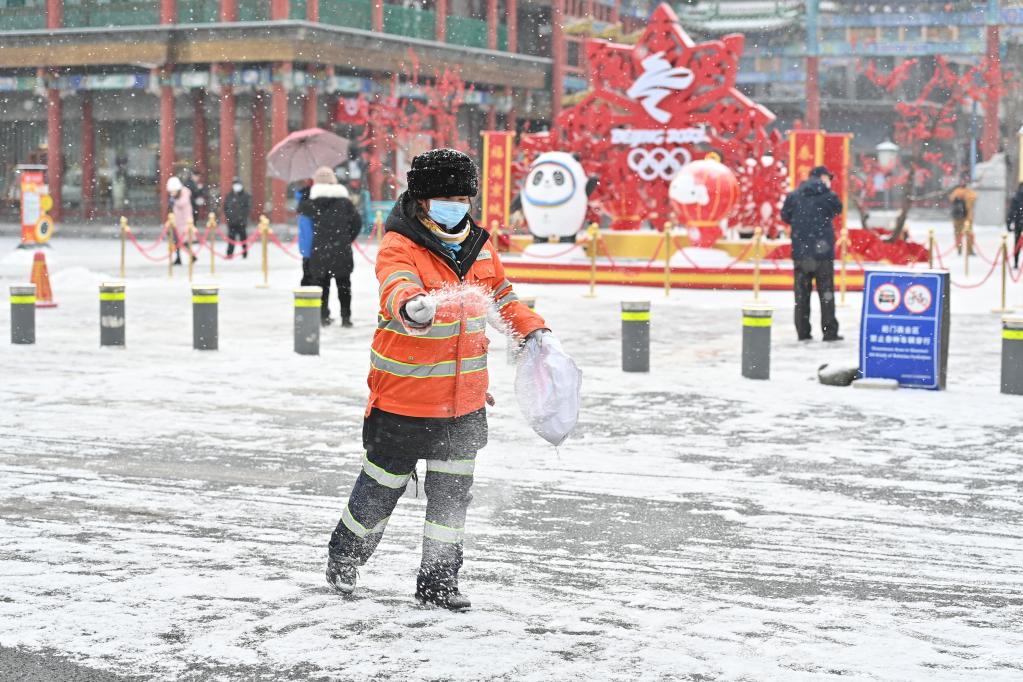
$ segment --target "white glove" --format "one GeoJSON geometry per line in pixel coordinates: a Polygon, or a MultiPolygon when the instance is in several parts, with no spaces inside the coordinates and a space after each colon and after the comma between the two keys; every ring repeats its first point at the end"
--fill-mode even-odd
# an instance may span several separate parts
{"type": "Polygon", "coordinates": [[[405,303],[404,310],[406,317],[414,323],[425,326],[431,324],[436,314],[436,301],[431,297],[424,295],[420,295],[405,303]]]}
{"type": "Polygon", "coordinates": [[[557,344],[558,342],[552,331],[545,328],[541,328],[529,333],[524,341],[535,340],[540,347],[546,344],[557,344]]]}

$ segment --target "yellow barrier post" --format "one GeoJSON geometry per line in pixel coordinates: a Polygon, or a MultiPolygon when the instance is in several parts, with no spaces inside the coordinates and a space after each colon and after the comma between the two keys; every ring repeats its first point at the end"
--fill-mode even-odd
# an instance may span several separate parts
{"type": "Polygon", "coordinates": [[[382,240],[383,232],[383,216],[382,211],[377,210],[375,214],[374,229],[376,231],[376,235],[378,246],[382,240]]]}
{"type": "Polygon", "coordinates": [[[193,248],[193,244],[195,239],[196,229],[194,224],[190,219],[186,233],[186,245],[189,256],[188,271],[188,280],[190,284],[193,280],[194,265],[197,257],[193,248]]]}
{"type": "Polygon", "coordinates": [[[598,248],[597,241],[599,237],[599,230],[596,222],[592,222],[586,231],[589,238],[590,258],[591,263],[590,272],[589,293],[584,296],[591,298],[595,297],[596,276],[597,268],[596,264],[597,260],[597,252],[598,248]]]}
{"type": "Polygon", "coordinates": [[[670,262],[672,255],[672,242],[671,238],[672,228],[672,222],[666,221],[663,226],[665,238],[665,257],[664,273],[665,283],[665,296],[669,298],[671,289],[671,277],[670,262]]]}
{"type": "Polygon", "coordinates": [[[755,227],[753,238],[754,262],[753,285],[753,297],[754,301],[758,301],[759,297],[761,282],[761,257],[762,227],[755,227]]]}
{"type": "Polygon", "coordinates": [[[490,240],[494,251],[498,251],[499,240],[500,230],[500,226],[498,220],[494,219],[491,222],[490,240]]]}
{"type": "Polygon", "coordinates": [[[126,270],[126,245],[127,235],[130,231],[129,225],[126,217],[122,216],[120,220],[120,278],[124,281],[126,270]]]}
{"type": "Polygon", "coordinates": [[[972,225],[972,221],[968,221],[965,226],[964,243],[964,275],[968,277],[969,275],[969,259],[972,252],[973,240],[972,225]]]}
{"type": "Polygon", "coordinates": [[[207,221],[207,229],[209,236],[208,244],[210,252],[210,271],[211,275],[215,275],[215,264],[216,260],[215,245],[217,222],[216,215],[213,213],[209,213],[207,221]]]}
{"type": "Polygon", "coordinates": [[[169,213],[166,221],[167,230],[168,252],[168,277],[173,279],[173,270],[175,250],[178,240],[175,221],[173,213],[169,213]]]}
{"type": "Polygon", "coordinates": [[[1000,307],[991,310],[995,313],[1006,313],[1013,311],[1007,308],[1007,290],[1008,268],[1008,258],[1009,254],[1007,241],[1008,235],[1004,233],[1001,236],[1001,245],[999,250],[1001,255],[1001,288],[1000,307]]]}
{"type": "Polygon", "coordinates": [[[841,255],[840,274],[840,296],[838,306],[843,307],[847,304],[845,300],[847,287],[847,267],[849,240],[848,228],[843,227],[840,238],[842,251],[841,255]]]}
{"type": "Polygon", "coordinates": [[[929,269],[934,269],[934,264],[935,234],[933,228],[930,227],[928,237],[928,257],[929,269]]]}
{"type": "Polygon", "coordinates": [[[257,286],[260,288],[268,288],[268,240],[271,229],[269,220],[265,215],[261,215],[259,221],[258,229],[261,237],[262,255],[262,263],[263,283],[257,286]]]}

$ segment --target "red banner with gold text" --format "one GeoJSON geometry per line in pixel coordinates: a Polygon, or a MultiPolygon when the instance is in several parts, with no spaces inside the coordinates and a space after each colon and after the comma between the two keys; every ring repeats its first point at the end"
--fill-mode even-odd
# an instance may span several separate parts
{"type": "Polygon", "coordinates": [[[509,206],[511,202],[511,168],[513,139],[514,133],[502,131],[486,131],[481,134],[483,139],[482,198],[482,226],[492,233],[495,222],[502,229],[508,225],[509,217],[509,206]]]}

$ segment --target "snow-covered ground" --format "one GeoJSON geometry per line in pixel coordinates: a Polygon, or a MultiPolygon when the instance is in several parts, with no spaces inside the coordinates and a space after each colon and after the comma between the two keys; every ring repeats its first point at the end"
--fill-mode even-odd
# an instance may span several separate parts
{"type": "MultiPolygon", "coordinates": [[[[777,307],[771,381],[752,382],[739,377],[740,307],[748,293],[601,287],[593,300],[578,286],[521,285],[584,370],[584,406],[578,433],[556,451],[533,434],[518,413],[503,341],[493,331],[491,441],[478,460],[462,584],[475,606],[461,615],[416,606],[412,598],[425,500],[410,486],[352,600],[328,592],[323,577],[326,543],[359,468],[369,342],[374,326],[376,284],[370,267],[357,256],[355,329],[327,328],[319,358],[293,354],[291,288],[298,283],[299,265],[273,249],[270,289],[258,289],[258,260],[217,263],[221,290],[219,352],[192,351],[190,297],[182,268],[168,281],[165,270],[129,250],[126,350],[99,349],[97,284],[117,278],[117,241],[58,239],[47,255],[59,308],[39,311],[35,346],[0,345],[0,678],[54,679],[793,680],[1018,680],[1023,678],[1023,398],[999,394],[1000,330],[996,278],[976,290],[953,289],[949,390],[879,392],[821,386],[814,375],[823,362],[855,364],[860,296],[839,310],[845,342],[798,344],[791,324],[791,292],[766,294],[777,307]],[[620,371],[619,301],[645,299],[653,301],[651,373],[620,371]]],[[[0,238],[0,286],[28,279],[31,255],[0,238]]],[[[988,268],[975,260],[969,281],[953,258],[956,281],[976,282],[988,268]]],[[[985,253],[994,253],[998,232],[979,234],[985,253]]],[[[1023,285],[1012,285],[1009,303],[1023,309],[1023,285]]],[[[0,304],[0,329],[6,337],[10,308],[0,304]]],[[[211,282],[205,255],[196,281],[211,282]]]]}

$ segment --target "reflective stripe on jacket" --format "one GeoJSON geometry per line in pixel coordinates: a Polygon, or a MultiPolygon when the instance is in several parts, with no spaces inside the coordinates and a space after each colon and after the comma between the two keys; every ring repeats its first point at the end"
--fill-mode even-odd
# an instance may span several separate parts
{"type": "Polygon", "coordinates": [[[367,413],[374,407],[387,412],[414,417],[458,417],[483,408],[488,385],[486,324],[488,308],[494,307],[513,333],[521,337],[546,326],[544,320],[517,299],[496,253],[488,244],[481,250],[461,281],[455,271],[435,252],[394,231],[388,231],[384,236],[376,263],[380,301],[379,322],[371,348],[371,367],[368,380],[370,395],[367,413]],[[457,292],[440,294],[434,323],[426,328],[414,328],[402,318],[401,310],[406,302],[418,295],[455,287],[457,292]]]}

